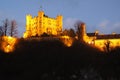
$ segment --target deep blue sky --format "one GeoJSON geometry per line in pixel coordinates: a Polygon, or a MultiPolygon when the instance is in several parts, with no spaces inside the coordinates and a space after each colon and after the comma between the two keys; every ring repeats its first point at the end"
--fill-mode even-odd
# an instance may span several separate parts
{"type": "Polygon", "coordinates": [[[94,32],[95,30],[99,30],[101,34],[102,33],[111,33],[113,32],[120,33],[120,8],[120,0],[1,0],[0,3],[0,25],[2,25],[2,21],[7,18],[10,20],[14,19],[17,21],[19,32],[19,36],[23,36],[22,35],[25,30],[25,16],[28,14],[30,14],[34,16],[37,16],[38,11],[41,10],[40,6],[41,7],[42,6],[42,10],[44,10],[45,14],[49,16],[50,17],[57,17],[55,16],[59,14],[63,15],[64,19],[63,17],[64,28],[74,28],[73,25],[77,20],[80,20],[86,23],[87,27],[87,32],[94,32]]]}

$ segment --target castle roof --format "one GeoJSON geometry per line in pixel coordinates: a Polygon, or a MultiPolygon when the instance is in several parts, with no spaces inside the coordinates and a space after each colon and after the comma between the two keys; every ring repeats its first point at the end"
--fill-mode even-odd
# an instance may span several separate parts
{"type": "Polygon", "coordinates": [[[99,39],[120,39],[120,34],[108,34],[106,35],[98,35],[96,36],[98,40],[99,39]]]}
{"type": "Polygon", "coordinates": [[[87,36],[92,37],[93,37],[97,34],[93,33],[87,33],[87,36]]]}
{"type": "Polygon", "coordinates": [[[107,34],[103,35],[92,33],[87,33],[87,36],[92,37],[96,37],[96,39],[120,39],[120,34],[107,34]]]}

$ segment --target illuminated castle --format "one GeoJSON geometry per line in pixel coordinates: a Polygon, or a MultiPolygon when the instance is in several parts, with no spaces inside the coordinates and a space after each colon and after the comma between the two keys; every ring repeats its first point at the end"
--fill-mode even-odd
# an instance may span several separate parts
{"type": "Polygon", "coordinates": [[[96,31],[93,33],[86,33],[86,26],[83,22],[80,27],[80,31],[78,32],[80,32],[80,36],[81,40],[85,41],[84,42],[89,44],[100,49],[100,50],[104,51],[108,50],[106,51],[113,49],[114,49],[114,48],[119,46],[120,48],[120,34],[114,34],[116,33],[111,34],[107,34],[105,35],[101,34],[100,35],[98,31],[96,31]]]}
{"type": "MultiPolygon", "coordinates": [[[[45,15],[43,11],[39,11],[38,14],[38,16],[34,17],[33,18],[30,14],[26,16],[26,30],[24,34],[23,35],[24,38],[26,38],[34,36],[40,36],[45,33],[49,35],[60,35],[62,32],[62,24],[63,24],[62,22],[63,16],[59,15],[55,18],[51,18],[46,15],[45,15]]],[[[107,51],[106,50],[108,51],[118,46],[120,47],[120,34],[114,34],[116,33],[110,34],[105,34],[107,35],[99,34],[99,31],[95,31],[94,33],[86,33],[86,27],[85,23],[81,23],[79,27],[79,30],[78,39],[90,45],[98,48],[103,51],[107,51]]],[[[70,44],[68,45],[71,46],[73,41],[72,40],[69,36],[65,37],[67,36],[60,36],[57,38],[64,38],[68,40],[63,42],[66,44],[70,44]]]]}
{"type": "Polygon", "coordinates": [[[47,17],[49,16],[45,15],[43,11],[39,11],[38,14],[38,16],[32,17],[30,14],[26,15],[26,30],[23,36],[25,38],[33,36],[39,36],[43,34],[44,33],[46,33],[50,35],[59,35],[62,31],[62,19],[63,19],[62,15],[59,15],[55,18],[47,17]]]}

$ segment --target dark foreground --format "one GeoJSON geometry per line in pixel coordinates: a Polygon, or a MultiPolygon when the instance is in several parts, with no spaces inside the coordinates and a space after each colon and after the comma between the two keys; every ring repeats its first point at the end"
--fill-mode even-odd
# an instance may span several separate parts
{"type": "Polygon", "coordinates": [[[16,46],[16,50],[10,54],[5,54],[4,52],[0,51],[0,80],[120,80],[120,50],[119,48],[109,53],[105,53],[101,52],[100,51],[85,45],[86,44],[79,43],[75,43],[72,47],[68,47],[64,46],[61,42],[57,41],[42,41],[38,42],[34,41],[27,42],[29,41],[20,40],[20,42],[16,46]]]}

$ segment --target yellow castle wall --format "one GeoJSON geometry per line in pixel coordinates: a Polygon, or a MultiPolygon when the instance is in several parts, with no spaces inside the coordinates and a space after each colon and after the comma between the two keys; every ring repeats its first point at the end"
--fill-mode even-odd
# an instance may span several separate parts
{"type": "Polygon", "coordinates": [[[60,15],[59,15],[55,18],[51,18],[43,14],[45,13],[43,11],[39,11],[38,14],[39,15],[33,18],[31,15],[27,15],[26,18],[26,30],[23,36],[24,37],[28,37],[33,36],[40,35],[44,33],[55,35],[61,34],[60,33],[62,30],[62,18],[64,18],[60,15]]]}
{"type": "MultiPolygon", "coordinates": [[[[87,25],[83,24],[81,26],[81,32],[80,30],[81,34],[79,34],[83,36],[81,37],[85,43],[89,44],[90,45],[98,48],[103,51],[105,51],[106,47],[107,47],[106,44],[110,44],[109,45],[110,50],[113,49],[118,46],[120,47],[120,38],[116,39],[115,38],[111,39],[97,39],[97,36],[96,35],[91,37],[89,37],[86,33],[86,26],[87,25]]],[[[94,32],[97,34],[98,34],[98,31],[94,32]]],[[[112,34],[111,33],[111,35],[112,35],[112,34]]]]}
{"type": "Polygon", "coordinates": [[[101,49],[103,52],[106,47],[106,45],[104,45],[108,43],[106,42],[109,41],[110,42],[109,47],[111,49],[116,48],[114,47],[120,46],[120,39],[97,39],[99,40],[95,40],[94,43],[95,47],[97,47],[101,49]]]}

